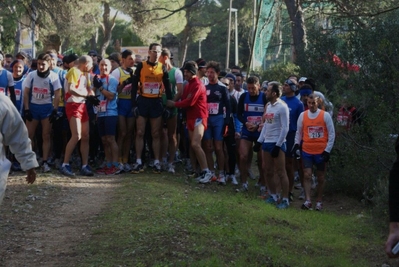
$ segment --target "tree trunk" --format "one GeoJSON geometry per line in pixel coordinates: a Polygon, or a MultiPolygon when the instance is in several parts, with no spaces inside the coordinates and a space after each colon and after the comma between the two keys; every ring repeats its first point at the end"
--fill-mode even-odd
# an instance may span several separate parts
{"type": "Polygon", "coordinates": [[[112,31],[115,25],[115,20],[118,12],[116,12],[116,13],[112,19],[110,19],[110,4],[104,1],[103,3],[104,9],[102,27],[104,37],[103,42],[100,48],[100,54],[103,58],[105,54],[105,52],[110,43],[112,35],[112,31]]]}
{"type": "Polygon", "coordinates": [[[307,44],[306,29],[304,22],[303,14],[301,4],[302,0],[284,0],[290,17],[291,22],[292,40],[293,41],[292,46],[292,62],[296,63],[301,60],[301,57],[304,56],[304,52],[306,48],[307,44]]]}
{"type": "Polygon", "coordinates": [[[21,28],[21,22],[18,22],[18,24],[17,29],[15,33],[15,38],[14,55],[15,55],[19,52],[20,48],[20,44],[21,28]]]}

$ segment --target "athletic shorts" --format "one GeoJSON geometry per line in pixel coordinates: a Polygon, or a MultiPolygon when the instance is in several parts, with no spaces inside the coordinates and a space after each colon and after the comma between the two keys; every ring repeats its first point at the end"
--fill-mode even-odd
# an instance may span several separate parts
{"type": "Polygon", "coordinates": [[[121,116],[128,118],[132,118],[133,116],[132,107],[132,103],[130,99],[118,99],[118,115],[121,116]]]}
{"type": "Polygon", "coordinates": [[[40,121],[49,117],[54,109],[52,104],[36,104],[30,103],[29,107],[30,109],[30,111],[34,120],[36,120],[40,121]]]}
{"type": "Polygon", "coordinates": [[[212,139],[216,141],[223,141],[223,131],[224,121],[223,114],[219,115],[213,115],[208,117],[208,126],[205,132],[204,133],[203,140],[210,140],[212,139]]]}
{"type": "Polygon", "coordinates": [[[85,103],[66,103],[66,107],[65,108],[68,121],[73,117],[77,118],[81,120],[81,122],[85,122],[89,120],[89,118],[85,103]]]}
{"type": "MultiPolygon", "coordinates": [[[[263,143],[262,146],[262,150],[266,152],[271,153],[276,144],[277,143],[263,143]]],[[[280,146],[281,150],[285,153],[287,151],[286,142],[285,142],[280,146]]]]}
{"type": "Polygon", "coordinates": [[[140,96],[138,96],[137,99],[137,104],[139,116],[141,116],[145,118],[157,118],[161,116],[162,116],[164,107],[162,103],[162,98],[148,98],[140,96]]]}
{"type": "Polygon", "coordinates": [[[194,128],[200,124],[203,124],[206,131],[207,127],[207,118],[198,118],[196,119],[187,119],[187,121],[186,125],[188,130],[190,131],[194,131],[194,128]]]}
{"type": "Polygon", "coordinates": [[[286,137],[286,144],[287,148],[286,157],[291,158],[293,158],[293,156],[291,152],[295,142],[295,138],[296,132],[292,131],[288,132],[288,133],[286,137]]]}
{"type": "Polygon", "coordinates": [[[260,135],[260,132],[256,131],[257,132],[250,132],[247,130],[243,128],[242,130],[240,139],[242,139],[252,142],[257,142],[258,139],[260,135]]]}
{"type": "Polygon", "coordinates": [[[98,117],[97,120],[97,125],[100,137],[107,136],[115,136],[116,134],[116,128],[118,120],[118,116],[105,116],[103,117],[98,117]]]}
{"type": "Polygon", "coordinates": [[[325,171],[326,167],[326,163],[324,161],[322,157],[322,154],[318,154],[314,155],[306,153],[307,152],[302,151],[301,155],[302,163],[304,169],[309,168],[313,168],[313,165],[315,165],[317,170],[320,171],[325,171]]]}

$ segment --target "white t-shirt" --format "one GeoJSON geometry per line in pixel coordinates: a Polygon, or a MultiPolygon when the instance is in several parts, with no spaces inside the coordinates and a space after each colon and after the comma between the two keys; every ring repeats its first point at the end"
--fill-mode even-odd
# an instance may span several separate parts
{"type": "Polygon", "coordinates": [[[24,88],[28,88],[32,96],[30,102],[34,104],[40,104],[38,105],[48,104],[52,104],[52,97],[51,86],[54,91],[53,93],[57,90],[61,89],[61,84],[57,73],[50,71],[49,77],[42,78],[37,75],[37,71],[33,71],[28,74],[23,84],[24,88]],[[33,84],[32,82],[33,79],[33,84]]]}

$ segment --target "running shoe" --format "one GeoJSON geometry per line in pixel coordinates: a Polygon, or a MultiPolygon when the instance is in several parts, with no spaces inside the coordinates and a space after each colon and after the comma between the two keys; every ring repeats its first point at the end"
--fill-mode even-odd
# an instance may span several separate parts
{"type": "Polygon", "coordinates": [[[12,171],[22,171],[20,164],[17,162],[13,162],[11,167],[12,171]]]}
{"type": "Polygon", "coordinates": [[[158,161],[155,165],[154,163],[153,169],[153,173],[154,173],[158,174],[162,172],[162,167],[160,163],[158,161]]]}
{"type": "Polygon", "coordinates": [[[254,180],[258,178],[254,175],[254,174],[252,170],[253,169],[249,169],[248,171],[248,175],[250,179],[254,180]]]}
{"type": "Polygon", "coordinates": [[[135,163],[133,166],[131,173],[137,174],[144,171],[143,166],[142,164],[135,163]]]}
{"type": "Polygon", "coordinates": [[[211,182],[217,181],[218,178],[216,176],[214,172],[211,172],[212,177],[211,178],[211,182]]]}
{"type": "Polygon", "coordinates": [[[238,185],[238,182],[235,175],[233,174],[234,175],[230,175],[232,185],[233,184],[234,185],[238,185]]]}
{"type": "Polygon", "coordinates": [[[218,184],[221,185],[226,185],[226,179],[225,175],[219,175],[219,177],[217,179],[218,184]]]}
{"type": "Polygon", "coordinates": [[[51,169],[47,162],[44,162],[42,166],[42,172],[44,173],[52,171],[51,170],[51,169]]]}
{"type": "Polygon", "coordinates": [[[94,176],[94,174],[91,169],[87,164],[85,167],[80,170],[80,175],[87,176],[94,176]]]}
{"type": "Polygon", "coordinates": [[[315,210],[318,211],[322,211],[323,210],[323,206],[322,202],[317,202],[316,205],[315,210]]]}
{"type": "Polygon", "coordinates": [[[303,188],[302,187],[301,192],[298,198],[300,200],[304,200],[305,198],[305,193],[303,188]]]}
{"type": "Polygon", "coordinates": [[[169,163],[168,166],[168,170],[167,168],[168,173],[175,174],[175,168],[173,164],[169,163]]]}
{"type": "Polygon", "coordinates": [[[306,210],[312,210],[312,203],[310,201],[306,201],[302,204],[301,209],[306,210]]]}
{"type": "Polygon", "coordinates": [[[108,168],[109,167],[105,166],[96,170],[96,173],[100,175],[106,175],[108,168]]]}
{"type": "Polygon", "coordinates": [[[126,163],[124,165],[123,163],[123,168],[124,172],[131,172],[132,168],[131,168],[130,164],[126,163]]]}
{"type": "Polygon", "coordinates": [[[241,193],[248,192],[248,185],[246,184],[242,184],[242,185],[241,187],[236,189],[237,194],[238,193],[241,193]]]}
{"type": "Polygon", "coordinates": [[[287,209],[289,206],[289,202],[286,200],[282,200],[276,207],[279,209],[287,209]]]}
{"type": "Polygon", "coordinates": [[[124,171],[124,167],[123,163],[120,162],[117,167],[119,171],[119,173],[123,173],[124,171]]]}
{"type": "Polygon", "coordinates": [[[64,165],[66,166],[61,166],[60,171],[62,174],[70,177],[75,176],[75,175],[72,171],[70,165],[64,165]]]}
{"type": "Polygon", "coordinates": [[[200,182],[198,183],[207,184],[205,183],[210,183],[212,180],[214,176],[213,176],[211,172],[207,171],[209,172],[205,172],[202,176],[204,177],[198,181],[200,182]]]}
{"type": "Polygon", "coordinates": [[[269,198],[268,198],[264,201],[268,204],[273,204],[273,205],[277,204],[277,201],[273,198],[274,197],[270,195],[269,198]]]}
{"type": "Polygon", "coordinates": [[[109,168],[108,167],[105,173],[107,175],[113,175],[118,174],[120,173],[120,169],[118,167],[112,166],[109,168]]]}
{"type": "Polygon", "coordinates": [[[292,192],[289,192],[289,201],[292,202],[294,201],[294,196],[292,192]]]}
{"type": "Polygon", "coordinates": [[[266,199],[267,195],[267,190],[264,188],[260,188],[259,198],[264,199],[266,199]]]}

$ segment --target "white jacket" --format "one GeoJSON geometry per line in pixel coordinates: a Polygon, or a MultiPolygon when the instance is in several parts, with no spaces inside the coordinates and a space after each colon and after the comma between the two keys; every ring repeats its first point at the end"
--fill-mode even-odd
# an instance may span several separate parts
{"type": "Polygon", "coordinates": [[[5,152],[5,146],[9,146],[10,150],[15,156],[20,163],[23,170],[27,170],[38,167],[39,165],[36,159],[36,154],[32,151],[31,142],[29,138],[27,129],[20,115],[8,97],[3,94],[0,94],[0,204],[3,199],[11,163],[7,160],[5,152]]]}

